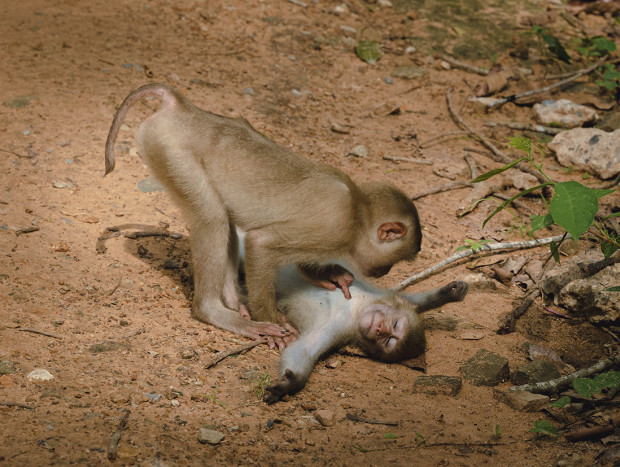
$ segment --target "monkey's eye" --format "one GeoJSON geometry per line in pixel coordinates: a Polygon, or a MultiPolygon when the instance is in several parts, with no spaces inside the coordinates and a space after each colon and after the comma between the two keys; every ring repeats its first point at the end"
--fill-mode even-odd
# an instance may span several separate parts
{"type": "Polygon", "coordinates": [[[386,349],[389,351],[393,350],[396,345],[397,339],[393,337],[390,337],[386,342],[386,349]]]}

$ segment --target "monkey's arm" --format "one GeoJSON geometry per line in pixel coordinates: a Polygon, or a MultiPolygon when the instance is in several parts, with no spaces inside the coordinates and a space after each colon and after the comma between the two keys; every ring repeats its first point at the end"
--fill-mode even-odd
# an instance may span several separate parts
{"type": "Polygon", "coordinates": [[[345,298],[350,299],[351,295],[349,289],[349,285],[353,282],[354,278],[353,274],[343,267],[336,264],[329,264],[327,265],[299,265],[297,266],[303,278],[312,285],[330,290],[334,290],[338,288],[342,289],[345,298]]]}
{"type": "Polygon", "coordinates": [[[409,301],[419,306],[419,312],[421,312],[436,308],[451,302],[462,301],[467,293],[468,289],[468,283],[461,281],[454,281],[444,286],[426,292],[415,294],[402,294],[403,297],[409,301]]]}
{"type": "Polygon", "coordinates": [[[288,394],[294,394],[304,387],[317,360],[324,354],[336,347],[340,346],[338,336],[334,336],[334,331],[327,329],[327,326],[321,326],[308,333],[302,333],[301,337],[283,351],[280,362],[279,381],[267,388],[263,398],[266,403],[273,404],[288,394]]]}

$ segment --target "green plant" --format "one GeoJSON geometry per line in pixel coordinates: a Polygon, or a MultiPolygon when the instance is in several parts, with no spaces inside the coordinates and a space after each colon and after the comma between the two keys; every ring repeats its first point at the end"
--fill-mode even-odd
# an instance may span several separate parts
{"type": "Polygon", "coordinates": [[[559,59],[567,63],[570,63],[570,57],[565,49],[557,37],[553,36],[547,28],[542,27],[538,26],[533,26],[533,33],[538,37],[540,42],[545,44],[549,51],[559,59]]]}
{"type": "Polygon", "coordinates": [[[256,384],[254,388],[254,393],[258,400],[262,400],[265,393],[265,389],[270,383],[270,376],[267,372],[259,378],[252,381],[256,384]]]}
{"type": "Polygon", "coordinates": [[[386,432],[384,435],[384,439],[398,439],[398,436],[390,432],[386,432]]]}
{"type": "Polygon", "coordinates": [[[533,423],[534,428],[530,429],[530,432],[540,433],[545,435],[557,437],[558,433],[557,428],[550,422],[546,420],[538,420],[533,423]]]}
{"type": "MultiPolygon", "coordinates": [[[[530,228],[521,222],[521,231],[526,233],[533,238],[536,232],[554,224],[559,226],[565,230],[564,239],[569,234],[576,241],[583,235],[587,233],[592,237],[600,241],[601,250],[607,258],[620,248],[620,236],[616,236],[607,230],[604,225],[605,221],[613,217],[619,217],[620,213],[615,213],[598,221],[594,220],[599,208],[598,200],[604,196],[613,193],[616,189],[609,189],[605,190],[590,188],[576,181],[554,182],[543,170],[543,150],[533,144],[529,138],[523,137],[510,138],[510,145],[526,154],[526,155],[500,168],[489,171],[473,180],[472,184],[484,181],[509,169],[520,163],[527,163],[538,171],[547,181],[531,188],[522,191],[503,202],[484,220],[483,227],[498,213],[506,209],[511,202],[520,197],[540,190],[542,199],[547,212],[543,215],[530,215],[530,228]],[[542,190],[546,187],[553,187],[554,195],[548,204],[542,190]],[[533,153],[541,154],[539,163],[534,158],[533,153]]],[[[553,256],[559,263],[559,244],[552,242],[550,248],[553,256]]]]}
{"type": "Polygon", "coordinates": [[[213,395],[211,396],[209,396],[205,394],[205,398],[211,400],[212,400],[212,402],[219,405],[223,407],[227,407],[227,405],[217,399],[217,386],[215,386],[213,390],[213,395]]]}
{"type": "Polygon", "coordinates": [[[615,51],[616,47],[615,43],[603,36],[595,36],[588,38],[582,39],[581,46],[577,48],[578,52],[586,56],[591,57],[599,57],[607,55],[615,51]]]}
{"type": "Polygon", "coordinates": [[[459,251],[469,249],[476,251],[480,250],[485,243],[493,243],[489,240],[480,240],[476,241],[472,239],[466,239],[464,240],[466,244],[467,245],[463,245],[455,249],[457,250],[454,251],[459,251]]]}
{"type": "Polygon", "coordinates": [[[614,370],[597,375],[592,378],[576,378],[572,383],[574,389],[582,396],[589,399],[594,394],[602,392],[603,389],[616,388],[620,386],[620,371],[612,371],[614,370]]]}

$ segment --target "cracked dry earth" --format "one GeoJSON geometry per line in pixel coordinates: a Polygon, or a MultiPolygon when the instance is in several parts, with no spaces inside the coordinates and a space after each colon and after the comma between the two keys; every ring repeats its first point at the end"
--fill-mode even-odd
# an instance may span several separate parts
{"type": "MultiPolygon", "coordinates": [[[[0,77],[0,277],[0,465],[107,464],[108,444],[127,410],[131,411],[118,445],[117,465],[317,464],[346,465],[554,465],[558,459],[579,455],[589,465],[601,447],[593,442],[567,443],[528,432],[541,413],[519,413],[493,398],[492,389],[465,383],[457,396],[414,394],[411,387],[420,372],[402,365],[378,363],[347,351],[317,365],[305,390],[286,401],[267,407],[256,394],[269,376],[275,377],[279,353],[262,345],[205,370],[216,354],[238,346],[243,339],[189,318],[191,263],[186,225],[164,192],[137,188],[149,176],[136,154],[134,134],[138,124],[157,107],[153,101],[135,106],[120,133],[116,172],[104,179],[103,145],[116,107],[130,91],[152,80],[180,88],[197,106],[228,116],[245,116],[262,133],[308,157],[335,165],[357,180],[386,180],[413,194],[447,182],[445,176],[467,182],[469,175],[462,148],[476,143],[454,138],[417,152],[418,142],[458,130],[445,108],[445,91],[450,86],[459,108],[480,77],[457,70],[443,70],[428,59],[434,44],[451,51],[460,46],[462,59],[485,66],[492,52],[509,64],[505,38],[517,33],[513,12],[541,6],[528,2],[489,2],[476,18],[492,19],[496,40],[482,40],[471,31],[471,46],[440,26],[464,13],[453,0],[440,18],[434,2],[395,2],[392,8],[355,0],[346,3],[323,0],[302,5],[286,0],[179,0],[34,0],[4,3],[0,23],[2,66],[0,77]],[[378,35],[385,54],[375,66],[364,63],[352,51],[356,37],[378,35]],[[417,47],[410,58],[427,72],[414,79],[388,78],[392,69],[402,63],[407,46],[417,47]],[[205,426],[225,435],[217,445],[199,443],[198,434],[205,426]],[[123,234],[147,229],[180,235],[131,239],[123,234]],[[44,382],[30,381],[26,376],[37,367],[48,370],[54,379],[44,382]],[[384,156],[417,157],[433,165],[384,160],[384,156]],[[316,423],[318,409],[334,415],[332,427],[316,423]],[[395,424],[371,424],[347,419],[347,413],[395,424]],[[369,150],[365,159],[346,155],[358,144],[369,150]]],[[[523,343],[532,341],[558,351],[567,363],[580,368],[608,355],[610,337],[579,319],[568,321],[534,306],[519,322],[515,334],[496,335],[497,320],[523,294],[516,286],[499,285],[493,290],[474,289],[463,302],[448,305],[430,315],[437,322],[453,316],[476,328],[475,339],[452,327],[428,330],[427,374],[459,376],[459,367],[483,347],[509,359],[511,369],[528,362],[523,343]]],[[[424,227],[424,251],[414,263],[400,263],[379,285],[389,287],[451,255],[464,238],[518,239],[506,232],[511,219],[500,214],[481,232],[481,223],[494,206],[484,204],[460,220],[454,214],[465,195],[464,189],[426,197],[417,202],[424,227]]],[[[462,263],[409,288],[413,291],[435,287],[472,273],[462,263]]],[[[531,119],[530,109],[507,105],[493,115],[500,121],[531,119]]],[[[461,114],[479,128],[486,117],[467,104],[461,114]]],[[[496,167],[487,158],[475,155],[480,171],[496,167]]],[[[546,258],[540,248],[523,254],[546,258]]],[[[498,132],[495,137],[504,143],[510,134],[498,132]]],[[[539,209],[535,201],[525,200],[533,211],[539,209]]]]}

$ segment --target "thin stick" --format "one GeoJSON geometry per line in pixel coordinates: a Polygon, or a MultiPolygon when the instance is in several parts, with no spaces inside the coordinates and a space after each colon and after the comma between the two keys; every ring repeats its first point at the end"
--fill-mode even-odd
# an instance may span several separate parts
{"type": "Polygon", "coordinates": [[[383,158],[385,160],[394,161],[407,162],[411,162],[419,164],[428,165],[433,165],[433,162],[428,160],[418,159],[403,157],[392,156],[384,155],[383,158]]]}
{"type": "Polygon", "coordinates": [[[118,444],[120,440],[123,430],[126,429],[127,422],[130,414],[130,410],[126,410],[124,415],[119,424],[116,431],[113,434],[109,442],[107,456],[110,461],[114,461],[116,459],[117,455],[118,444]]]}
{"type": "Polygon", "coordinates": [[[513,102],[521,98],[543,93],[551,90],[571,83],[581,77],[592,72],[604,64],[606,60],[606,56],[597,61],[594,65],[582,70],[567,78],[550,85],[541,88],[528,91],[518,94],[514,94],[501,99],[496,100],[493,104],[489,105],[489,109],[499,107],[508,102],[513,102]]]}
{"type": "Polygon", "coordinates": [[[40,331],[34,329],[22,328],[21,328],[17,331],[23,332],[27,332],[37,334],[56,339],[61,340],[64,338],[55,335],[40,331]]]}
{"type": "Polygon", "coordinates": [[[420,148],[427,148],[433,145],[438,144],[444,139],[457,138],[455,137],[465,136],[469,134],[469,132],[461,130],[449,132],[432,137],[425,141],[420,144],[420,148]]]}
{"type": "Polygon", "coordinates": [[[521,298],[515,307],[500,318],[497,334],[508,334],[515,331],[516,320],[526,312],[537,297],[539,297],[541,293],[539,288],[535,288],[528,293],[525,297],[521,298]]]}
{"type": "Polygon", "coordinates": [[[12,407],[16,407],[31,410],[35,409],[33,408],[35,407],[28,405],[24,404],[15,402],[4,402],[0,401],[0,406],[12,407]]]}
{"type": "Polygon", "coordinates": [[[122,277],[119,277],[119,279],[117,283],[113,289],[108,293],[108,297],[109,296],[113,295],[120,286],[122,281],[122,277]]]}
{"type": "Polygon", "coordinates": [[[212,361],[205,366],[205,369],[209,369],[213,367],[223,360],[232,355],[239,354],[243,352],[253,348],[265,342],[264,340],[259,339],[252,342],[244,344],[240,346],[218,354],[212,361]]]}
{"type": "MultiPolygon", "coordinates": [[[[492,152],[493,156],[486,155],[493,160],[505,164],[512,162],[512,161],[487,139],[467,124],[455,111],[452,103],[451,94],[452,91],[449,87],[446,92],[446,100],[449,111],[453,119],[463,128],[468,131],[471,135],[475,137],[492,152]]],[[[542,183],[547,183],[548,181],[542,174],[520,163],[516,167],[520,170],[532,174],[542,183]]]]}
{"type": "Polygon", "coordinates": [[[479,174],[478,168],[475,161],[472,156],[468,153],[466,152],[464,156],[464,159],[468,165],[469,166],[471,179],[473,180],[477,178],[479,174]]]}
{"type": "Polygon", "coordinates": [[[124,233],[124,237],[131,239],[135,239],[147,237],[168,237],[172,235],[168,232],[158,231],[137,231],[135,232],[128,232],[124,233]]]}
{"type": "Polygon", "coordinates": [[[413,200],[415,200],[431,195],[448,191],[470,187],[473,185],[467,183],[461,182],[452,182],[425,191],[416,193],[410,197],[413,200]]]}
{"type": "Polygon", "coordinates": [[[398,285],[390,290],[400,291],[417,282],[424,278],[434,275],[445,267],[462,259],[476,254],[480,254],[487,251],[514,250],[532,248],[546,245],[554,241],[558,241],[562,239],[562,235],[529,241],[509,242],[501,242],[488,244],[482,244],[477,250],[469,249],[460,251],[456,253],[451,257],[421,272],[410,277],[398,285]]]}
{"type": "Polygon", "coordinates": [[[366,419],[355,414],[350,413],[346,413],[346,418],[352,421],[370,424],[374,424],[392,426],[399,426],[398,422],[383,421],[379,420],[371,419],[373,420],[367,419],[366,419]]]}
{"type": "Polygon", "coordinates": [[[528,124],[513,123],[499,122],[493,122],[489,121],[484,124],[489,127],[493,127],[504,126],[512,129],[524,131],[530,131],[552,135],[555,135],[565,130],[560,128],[546,127],[547,126],[528,124]]]}
{"type": "Polygon", "coordinates": [[[35,226],[32,226],[24,228],[15,231],[16,236],[19,236],[23,234],[26,234],[38,231],[40,230],[40,228],[35,226]]]}
{"type": "Polygon", "coordinates": [[[610,368],[620,365],[620,356],[615,356],[601,361],[590,367],[582,369],[571,374],[555,379],[548,381],[523,385],[509,388],[512,391],[526,391],[534,393],[548,394],[556,392],[563,388],[568,386],[575,378],[585,378],[603,372],[610,368]]]}
{"type": "Polygon", "coordinates": [[[449,63],[453,66],[459,68],[475,73],[486,76],[489,74],[489,70],[481,68],[466,64],[446,55],[440,55],[441,59],[449,63]]]}

